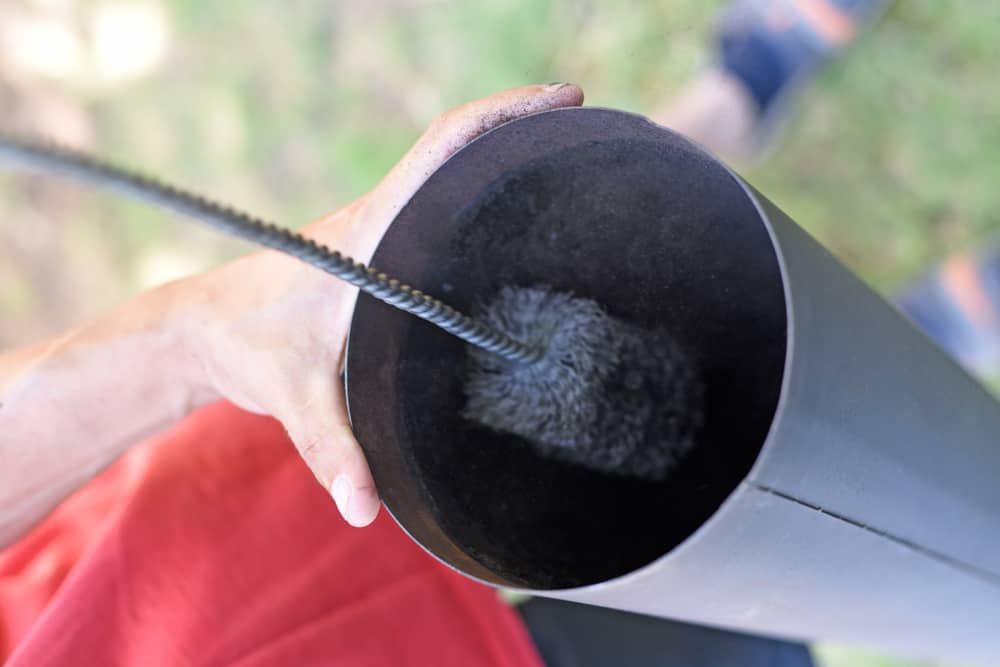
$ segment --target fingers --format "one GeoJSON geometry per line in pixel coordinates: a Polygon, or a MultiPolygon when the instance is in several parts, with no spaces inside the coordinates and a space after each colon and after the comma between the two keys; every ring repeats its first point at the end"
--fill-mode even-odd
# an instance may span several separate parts
{"type": "Polygon", "coordinates": [[[407,165],[405,160],[399,167],[406,167],[390,172],[389,179],[398,178],[397,186],[408,186],[415,190],[431,172],[450,156],[475,138],[491,129],[516,118],[538,112],[583,104],[583,92],[579,87],[564,82],[544,85],[528,86],[504,91],[482,99],[470,102],[446,112],[437,118],[408,155],[412,160],[407,165]]]}
{"type": "MultiPolygon", "coordinates": [[[[434,121],[428,130],[373,191],[342,211],[312,225],[309,230],[311,236],[363,261],[368,260],[391,221],[429,175],[450,156],[469,142],[489,130],[515,118],[538,112],[582,104],[583,92],[573,84],[550,84],[512,89],[462,106],[447,112],[434,121]]],[[[362,451],[350,429],[343,388],[329,369],[317,374],[299,368],[293,375],[297,380],[292,390],[283,384],[279,409],[269,411],[284,424],[301,455],[316,477],[332,496],[345,519],[352,525],[363,526],[372,522],[378,513],[380,503],[371,474],[362,451]]],[[[353,298],[338,305],[343,311],[343,323],[327,323],[326,332],[348,327],[353,298]]]]}
{"type": "Polygon", "coordinates": [[[363,452],[350,429],[342,387],[339,382],[333,381],[329,386],[311,391],[309,400],[282,415],[275,415],[285,426],[298,451],[317,479],[332,496],[341,514],[349,524],[359,527],[369,525],[376,517],[381,504],[363,452]]]}
{"type": "Polygon", "coordinates": [[[463,105],[440,115],[400,161],[367,197],[363,213],[358,218],[359,226],[353,236],[352,252],[367,261],[387,226],[424,181],[449,157],[478,136],[506,122],[533,113],[583,104],[583,91],[576,85],[564,83],[526,86],[505,91],[463,105]]]}

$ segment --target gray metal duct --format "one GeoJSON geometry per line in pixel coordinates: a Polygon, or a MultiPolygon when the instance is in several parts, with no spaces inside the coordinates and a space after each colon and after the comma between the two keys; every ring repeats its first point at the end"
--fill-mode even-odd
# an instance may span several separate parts
{"type": "Polygon", "coordinates": [[[587,107],[543,113],[504,125],[467,146],[433,174],[396,218],[371,263],[469,311],[507,285],[545,285],[599,301],[617,318],[646,326],[665,325],[696,360],[706,386],[706,425],[695,450],[665,482],[652,483],[605,475],[541,459],[518,438],[493,433],[461,420],[465,348],[449,336],[363,296],[357,304],[348,350],[347,389],[352,422],[389,511],[414,539],[443,562],[480,581],[548,596],[763,634],[859,642],[902,653],[1000,663],[1000,411],[991,397],[890,306],[865,286],[769,201],[699,147],[639,116],[587,107]]]}

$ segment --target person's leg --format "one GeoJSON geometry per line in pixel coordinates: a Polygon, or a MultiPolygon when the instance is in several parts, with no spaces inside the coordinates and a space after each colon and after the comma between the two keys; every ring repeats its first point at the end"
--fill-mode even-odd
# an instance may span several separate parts
{"type": "Polygon", "coordinates": [[[726,159],[744,161],[756,159],[765,150],[802,86],[813,78],[820,67],[855,38],[864,24],[874,19],[885,5],[885,0],[737,0],[726,11],[717,31],[714,64],[656,112],[656,120],[685,134],[726,159]]]}
{"type": "Polygon", "coordinates": [[[69,499],[22,540],[0,553],[0,662],[13,667],[63,664],[140,665],[341,665],[542,667],[538,656],[518,616],[499,600],[495,591],[457,574],[425,553],[383,512],[369,528],[349,527],[299,456],[280,423],[221,403],[203,408],[147,444],[132,451],[69,499]]]}
{"type": "Polygon", "coordinates": [[[608,665],[625,665],[637,667],[812,667],[814,663],[807,648],[799,644],[569,602],[539,598],[535,598],[521,605],[518,609],[547,667],[604,667],[608,665]]]}

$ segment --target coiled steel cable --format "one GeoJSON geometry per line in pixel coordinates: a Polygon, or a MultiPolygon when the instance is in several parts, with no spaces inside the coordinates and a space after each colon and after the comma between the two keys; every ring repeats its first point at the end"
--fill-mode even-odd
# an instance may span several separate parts
{"type": "Polygon", "coordinates": [[[512,361],[529,363],[541,357],[541,351],[527,346],[457,310],[437,299],[398,281],[377,270],[292,231],[134,171],[104,161],[89,155],[42,140],[0,133],[0,163],[26,169],[55,173],[93,184],[184,215],[221,230],[226,233],[295,257],[355,286],[383,302],[433,324],[464,341],[512,361]]]}

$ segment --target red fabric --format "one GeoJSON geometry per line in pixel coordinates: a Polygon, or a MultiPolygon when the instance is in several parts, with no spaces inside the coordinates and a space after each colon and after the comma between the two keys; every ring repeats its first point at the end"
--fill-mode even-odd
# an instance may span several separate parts
{"type": "Polygon", "coordinates": [[[344,524],[328,495],[317,485],[275,421],[246,414],[228,404],[205,407],[159,438],[138,448],[71,498],[23,540],[0,554],[0,655],[11,666],[77,665],[324,665],[375,666],[436,665],[538,667],[542,664],[518,616],[498,600],[494,591],[450,572],[413,544],[383,512],[372,527],[357,530],[344,524]]]}

